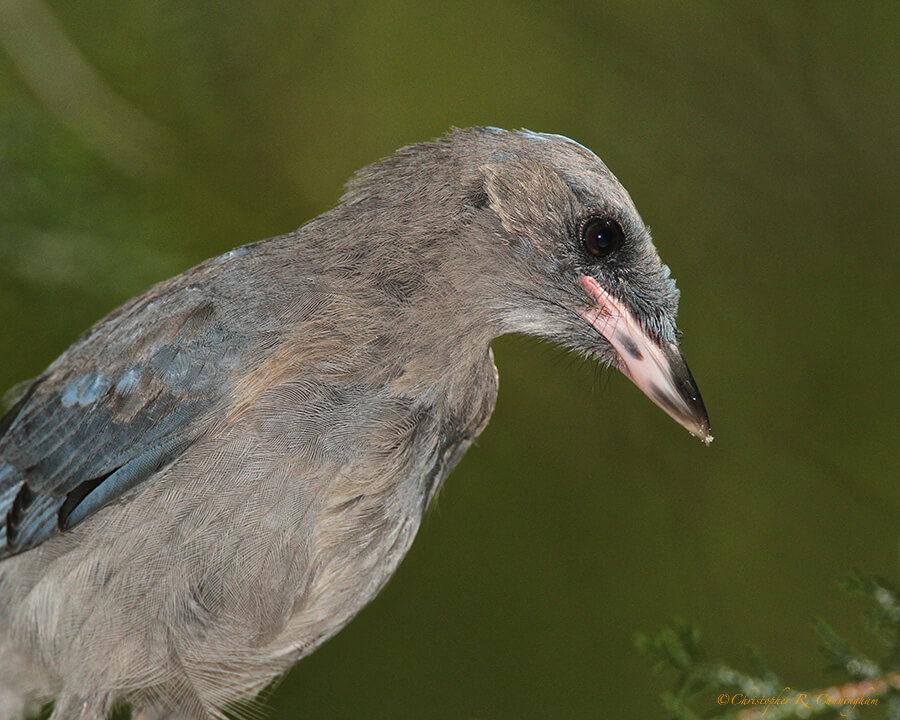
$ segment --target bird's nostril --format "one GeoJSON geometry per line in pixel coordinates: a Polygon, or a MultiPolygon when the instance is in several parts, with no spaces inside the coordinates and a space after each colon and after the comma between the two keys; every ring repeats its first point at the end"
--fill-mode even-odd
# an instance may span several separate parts
{"type": "Polygon", "coordinates": [[[622,345],[625,351],[635,360],[639,361],[643,359],[643,355],[635,342],[629,337],[623,333],[619,333],[617,338],[622,345]]]}

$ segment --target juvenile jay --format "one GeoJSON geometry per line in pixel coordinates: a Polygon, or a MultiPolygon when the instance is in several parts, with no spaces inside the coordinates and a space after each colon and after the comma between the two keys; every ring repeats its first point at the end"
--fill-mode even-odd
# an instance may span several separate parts
{"type": "Polygon", "coordinates": [[[56,697],[53,720],[102,720],[115,703],[129,702],[140,720],[221,718],[229,704],[251,697],[342,628],[384,585],[410,547],[427,507],[446,477],[488,422],[497,397],[497,373],[489,344],[508,332],[542,336],[620,370],[677,422],[708,443],[711,438],[706,410],[676,341],[677,290],[627,192],[594,153],[564,136],[473,127],[405,148],[355,174],[338,205],[291,233],[234,249],[153,287],[99,321],[32,382],[0,422],[0,718],[18,717],[32,704],[56,697]]]}

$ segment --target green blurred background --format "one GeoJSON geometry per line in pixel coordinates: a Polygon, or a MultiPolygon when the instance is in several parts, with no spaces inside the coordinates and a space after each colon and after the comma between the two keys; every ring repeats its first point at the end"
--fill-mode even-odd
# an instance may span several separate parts
{"type": "Polygon", "coordinates": [[[655,694],[666,685],[633,647],[632,636],[678,615],[702,624],[712,653],[732,661],[752,642],[795,687],[827,685],[810,623],[821,615],[850,637],[862,636],[857,606],[835,587],[855,567],[896,577],[898,568],[898,309],[898,10],[897,2],[661,2],[327,3],[172,0],[0,0],[0,386],[36,375],[93,321],[153,283],[234,246],[291,230],[335,203],[349,173],[402,145],[442,134],[452,125],[488,124],[563,133],[596,150],[629,189],[680,284],[684,348],[711,411],[716,442],[707,450],[622,379],[530,339],[505,338],[495,344],[502,391],[492,423],[447,483],[406,561],[381,596],[343,632],[291,672],[269,699],[273,717],[474,719],[663,717],[655,694]]]}

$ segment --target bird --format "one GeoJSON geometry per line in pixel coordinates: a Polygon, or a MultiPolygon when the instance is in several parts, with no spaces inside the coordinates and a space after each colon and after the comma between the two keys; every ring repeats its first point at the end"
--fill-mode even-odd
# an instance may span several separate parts
{"type": "Polygon", "coordinates": [[[707,443],[712,439],[707,410],[680,350],[676,318],[679,293],[627,191],[593,152],[563,135],[475,126],[404,147],[353,175],[336,205],[291,233],[231,249],[147,290],[98,321],[25,389],[0,421],[0,718],[14,718],[55,699],[52,720],[100,720],[125,703],[139,720],[211,720],[248,701],[346,625],[383,587],[410,547],[428,506],[450,472],[488,423],[499,389],[491,342],[507,333],[538,336],[619,370],[680,425],[707,443]]]}

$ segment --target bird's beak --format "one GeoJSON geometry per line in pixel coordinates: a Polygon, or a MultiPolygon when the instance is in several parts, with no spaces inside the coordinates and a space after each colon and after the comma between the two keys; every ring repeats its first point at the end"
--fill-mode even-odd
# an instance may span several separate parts
{"type": "Polygon", "coordinates": [[[712,440],[709,418],[699,391],[688,367],[676,344],[662,345],[649,336],[626,307],[598,284],[594,278],[585,275],[582,282],[588,294],[595,302],[594,307],[579,314],[612,344],[619,357],[618,368],[628,377],[655,403],[680,424],[708,445],[712,440]]]}

